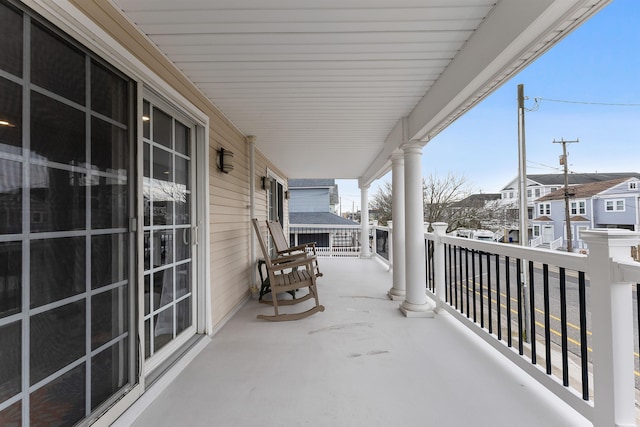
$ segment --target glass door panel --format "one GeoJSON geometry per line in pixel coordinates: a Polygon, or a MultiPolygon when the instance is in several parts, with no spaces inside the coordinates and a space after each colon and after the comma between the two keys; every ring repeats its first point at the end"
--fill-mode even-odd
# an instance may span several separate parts
{"type": "Polygon", "coordinates": [[[136,384],[133,311],[131,307],[134,239],[129,227],[134,197],[134,154],[132,118],[133,82],[80,46],[63,37],[51,26],[0,0],[0,104],[0,425],[73,425],[106,408],[136,384]]]}
{"type": "Polygon", "coordinates": [[[194,127],[184,124],[170,108],[147,99],[143,104],[143,145],[144,243],[144,296],[141,305],[144,315],[144,330],[145,358],[155,363],[176,349],[178,345],[176,338],[195,334],[193,305],[194,299],[192,237],[193,199],[192,195],[193,165],[191,155],[194,142],[194,127]],[[167,351],[159,352],[166,347],[167,351]]]}

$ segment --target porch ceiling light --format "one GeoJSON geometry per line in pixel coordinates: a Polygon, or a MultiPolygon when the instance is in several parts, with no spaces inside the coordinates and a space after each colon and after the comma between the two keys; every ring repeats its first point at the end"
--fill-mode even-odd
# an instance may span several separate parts
{"type": "Polygon", "coordinates": [[[234,153],[221,147],[218,151],[217,168],[222,172],[227,174],[231,172],[234,168],[233,161],[234,153]]]}
{"type": "Polygon", "coordinates": [[[10,127],[14,127],[16,126],[8,121],[4,120],[0,120],[0,126],[10,127]]]}

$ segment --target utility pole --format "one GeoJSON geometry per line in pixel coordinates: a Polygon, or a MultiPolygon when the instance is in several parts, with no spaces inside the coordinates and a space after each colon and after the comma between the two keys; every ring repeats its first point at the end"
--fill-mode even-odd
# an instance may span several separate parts
{"type": "MultiPolygon", "coordinates": [[[[524,90],[524,85],[520,83],[517,87],[518,117],[518,135],[519,175],[519,238],[521,246],[528,246],[528,211],[527,188],[526,163],[525,127],[524,90]]],[[[525,328],[524,334],[525,342],[530,342],[531,336],[530,337],[531,325],[529,315],[527,314],[529,309],[533,310],[529,296],[526,269],[527,264],[526,260],[522,259],[521,277],[523,300],[524,326],[525,328]]]]}
{"type": "Polygon", "coordinates": [[[566,232],[567,238],[567,252],[573,252],[572,239],[572,232],[570,220],[570,196],[573,195],[569,193],[568,178],[568,163],[566,147],[566,143],[578,143],[579,139],[574,140],[570,141],[565,141],[562,137],[561,140],[557,141],[554,139],[553,143],[561,143],[563,148],[563,154],[560,158],[560,164],[564,166],[564,189],[565,211],[566,232]]]}

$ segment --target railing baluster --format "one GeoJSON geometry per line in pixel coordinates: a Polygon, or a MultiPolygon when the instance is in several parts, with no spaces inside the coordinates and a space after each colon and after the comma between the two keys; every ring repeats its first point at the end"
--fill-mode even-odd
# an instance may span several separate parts
{"type": "Polygon", "coordinates": [[[507,339],[508,343],[508,347],[512,347],[512,332],[511,299],[510,266],[510,258],[507,256],[505,256],[505,264],[506,298],[507,326],[507,331],[508,337],[507,339]]]}
{"type": "Polygon", "coordinates": [[[532,364],[537,364],[536,334],[535,303],[535,294],[534,265],[533,261],[528,261],[529,281],[529,295],[530,305],[529,309],[530,313],[530,332],[531,336],[528,337],[530,342],[531,348],[531,360],[532,364]]]}
{"type": "Polygon", "coordinates": [[[561,320],[561,330],[562,352],[563,385],[568,387],[569,383],[568,360],[567,312],[566,302],[566,269],[561,267],[560,270],[560,298],[561,320]]]}
{"type": "Polygon", "coordinates": [[[488,322],[489,326],[488,329],[490,334],[493,333],[492,314],[492,306],[491,301],[492,297],[491,290],[491,271],[490,254],[488,253],[486,254],[487,274],[487,291],[488,299],[487,297],[488,303],[488,322]]]}
{"type": "Polygon", "coordinates": [[[522,291],[522,260],[517,258],[516,263],[516,276],[517,290],[517,302],[518,306],[517,311],[518,341],[519,354],[522,355],[524,354],[523,338],[523,328],[522,326],[523,322],[522,303],[523,298],[522,291]]]}
{"type": "Polygon", "coordinates": [[[585,272],[579,272],[579,305],[580,327],[581,353],[582,387],[582,392],[583,400],[589,400],[588,360],[588,343],[587,339],[586,296],[585,272]]]}
{"type": "Polygon", "coordinates": [[[452,245],[447,245],[448,261],[448,271],[449,275],[448,286],[448,300],[449,304],[452,304],[452,279],[451,268],[452,264],[451,259],[452,258],[451,249],[452,245]]]}
{"type": "Polygon", "coordinates": [[[497,254],[495,254],[495,263],[496,291],[497,299],[496,297],[497,302],[496,306],[497,310],[497,336],[499,341],[503,340],[502,339],[501,322],[501,298],[500,275],[500,256],[497,254]]]}
{"type": "Polygon", "coordinates": [[[483,261],[482,252],[478,251],[479,273],[479,277],[480,299],[480,324],[483,329],[484,327],[484,291],[483,268],[483,261]]]}
{"type": "Polygon", "coordinates": [[[550,309],[549,286],[549,269],[548,264],[543,264],[543,281],[544,303],[544,313],[545,345],[546,373],[550,375],[552,372],[551,349],[551,339],[550,316],[550,309]]]}
{"type": "Polygon", "coordinates": [[[464,296],[463,288],[464,284],[463,275],[462,256],[463,252],[463,248],[460,246],[458,246],[459,252],[459,258],[458,256],[459,264],[459,272],[460,294],[460,310],[464,315],[464,301],[463,294],[464,296]]]}
{"type": "Polygon", "coordinates": [[[476,278],[475,270],[476,272],[475,263],[475,250],[472,249],[471,253],[472,259],[472,290],[473,312],[473,317],[474,323],[477,323],[477,316],[476,295],[476,283],[475,276],[476,278]]]}
{"type": "Polygon", "coordinates": [[[457,270],[458,255],[457,246],[453,246],[453,287],[454,296],[453,297],[453,304],[456,309],[458,309],[458,268],[457,270]]]}
{"type": "Polygon", "coordinates": [[[465,285],[466,307],[466,315],[468,319],[470,316],[469,309],[470,311],[469,294],[469,275],[468,256],[469,252],[468,248],[465,248],[465,285]]]}

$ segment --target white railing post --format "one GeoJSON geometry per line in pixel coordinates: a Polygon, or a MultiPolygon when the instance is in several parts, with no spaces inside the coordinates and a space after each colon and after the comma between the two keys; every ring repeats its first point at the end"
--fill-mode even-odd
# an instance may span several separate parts
{"type": "Polygon", "coordinates": [[[369,245],[369,224],[368,203],[369,199],[368,194],[369,185],[360,185],[361,195],[361,252],[360,254],[361,258],[370,258],[371,256],[369,245]]]}
{"type": "Polygon", "coordinates": [[[373,226],[372,229],[372,240],[371,251],[372,255],[377,254],[377,231],[378,227],[377,226],[373,226]]]}
{"type": "Polygon", "coordinates": [[[393,231],[391,222],[390,221],[388,226],[387,247],[387,252],[389,260],[389,271],[392,271],[393,269],[394,262],[393,261],[394,254],[393,253],[393,231]]]}
{"type": "Polygon", "coordinates": [[[446,290],[445,283],[445,250],[444,245],[441,240],[442,236],[446,235],[448,224],[438,222],[430,224],[433,229],[435,237],[434,242],[434,260],[433,264],[434,268],[434,279],[437,309],[441,308],[446,299],[445,294],[446,290]]]}
{"type": "Polygon", "coordinates": [[[333,238],[334,234],[335,233],[331,232],[329,234],[329,257],[333,257],[333,238]]]}
{"type": "Polygon", "coordinates": [[[588,264],[588,273],[590,280],[590,291],[593,355],[594,395],[594,414],[593,425],[597,427],[604,426],[635,427],[634,341],[633,324],[632,288],[631,283],[625,283],[620,280],[621,275],[616,262],[632,260],[630,248],[640,241],[640,233],[616,229],[597,229],[582,232],[583,238],[589,247],[588,264]]]}

